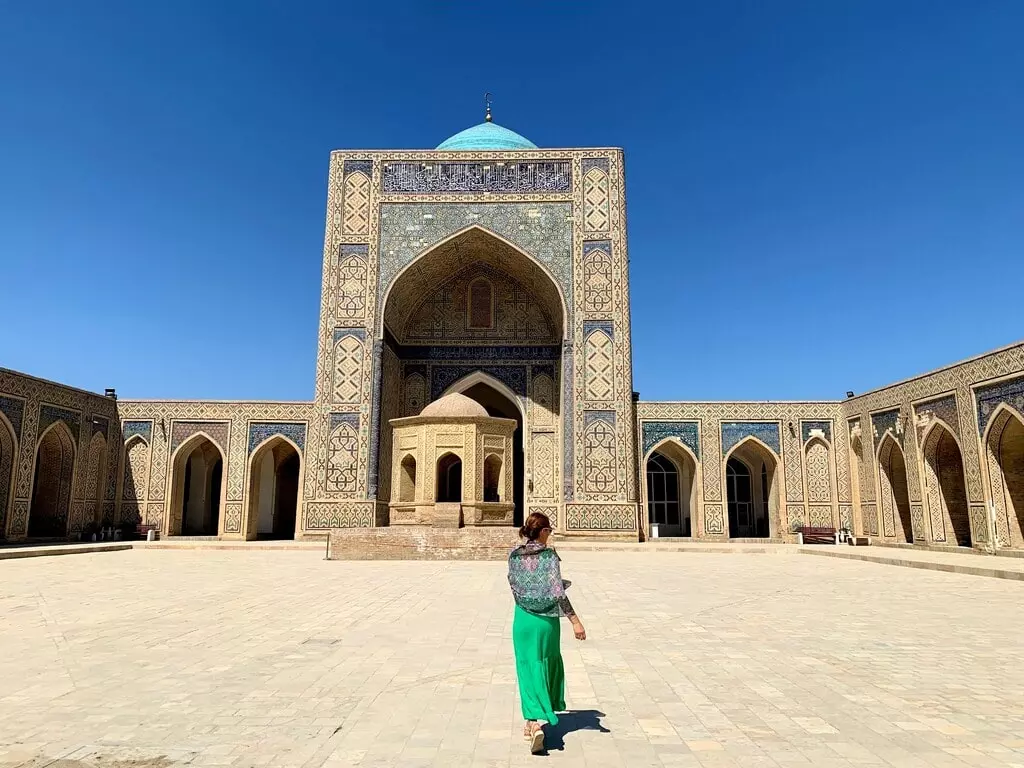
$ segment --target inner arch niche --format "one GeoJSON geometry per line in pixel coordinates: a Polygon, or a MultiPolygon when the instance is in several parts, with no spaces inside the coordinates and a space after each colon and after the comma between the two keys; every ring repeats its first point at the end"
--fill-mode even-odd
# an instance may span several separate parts
{"type": "MultiPolygon", "coordinates": [[[[490,415],[516,419],[512,468],[515,492],[515,521],[523,519],[529,500],[530,457],[523,447],[529,444],[532,427],[526,415],[533,413],[561,413],[558,381],[569,314],[561,288],[540,260],[482,228],[473,226],[424,252],[395,277],[383,292],[381,381],[377,415],[380,436],[376,467],[377,499],[391,499],[392,456],[390,419],[416,415],[423,407],[450,391],[457,391],[482,403],[490,415]],[[531,381],[549,381],[556,386],[541,387],[547,400],[539,408],[530,408],[531,381]]],[[[557,418],[541,424],[538,416],[537,430],[558,433],[562,425],[557,418]]],[[[554,466],[540,473],[540,477],[555,476],[554,466]]]]}

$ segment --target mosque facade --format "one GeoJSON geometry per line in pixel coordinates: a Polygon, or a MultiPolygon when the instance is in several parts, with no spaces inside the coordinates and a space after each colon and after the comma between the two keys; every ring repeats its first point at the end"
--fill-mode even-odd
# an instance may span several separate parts
{"type": "Polygon", "coordinates": [[[432,524],[509,527],[534,510],[549,514],[563,537],[793,540],[798,525],[842,529],[882,542],[947,547],[1024,548],[1024,342],[845,400],[810,402],[655,402],[639,400],[633,385],[623,152],[614,148],[543,149],[490,121],[486,120],[428,151],[334,151],[330,159],[314,398],[306,402],[230,402],[119,400],[0,369],[0,534],[6,541],[75,537],[93,527],[131,521],[158,528],[163,536],[211,536],[225,539],[310,538],[334,529],[432,524]]]}

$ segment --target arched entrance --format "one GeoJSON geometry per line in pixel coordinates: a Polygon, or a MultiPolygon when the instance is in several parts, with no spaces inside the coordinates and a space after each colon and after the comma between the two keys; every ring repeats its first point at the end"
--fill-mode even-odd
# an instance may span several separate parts
{"type": "Polygon", "coordinates": [[[84,493],[84,497],[87,507],[87,516],[94,524],[98,525],[102,523],[102,499],[105,486],[107,470],[107,446],[105,437],[101,433],[97,432],[90,441],[87,457],[86,468],[86,483],[84,493]]]}
{"type": "Polygon", "coordinates": [[[655,447],[648,456],[645,467],[645,490],[649,523],[658,525],[658,537],[689,537],[693,535],[692,525],[693,511],[696,507],[697,491],[696,482],[697,470],[696,463],[691,453],[673,440],[667,440],[655,447]]]}
{"type": "Polygon", "coordinates": [[[779,493],[777,485],[777,461],[773,452],[755,438],[748,437],[731,450],[726,461],[726,482],[729,534],[729,538],[769,538],[779,523],[779,493]]]}
{"type": "Polygon", "coordinates": [[[17,444],[14,430],[5,416],[0,413],[0,539],[6,538],[6,531],[10,518],[10,503],[13,496],[13,471],[17,454],[17,444]]]}
{"type": "Polygon", "coordinates": [[[897,542],[904,543],[913,543],[914,539],[910,509],[906,466],[903,451],[890,432],[887,432],[879,447],[878,458],[883,526],[883,535],[888,536],[895,535],[897,542]]]}
{"type": "Polygon", "coordinates": [[[936,542],[967,547],[971,545],[971,537],[968,502],[966,491],[963,461],[959,445],[951,430],[943,422],[936,420],[929,429],[923,440],[923,452],[925,476],[925,493],[932,525],[932,537],[936,542]]]}
{"type": "Polygon", "coordinates": [[[524,415],[517,397],[507,386],[485,373],[477,371],[452,385],[444,394],[457,392],[474,400],[483,406],[489,416],[516,420],[516,428],[513,434],[513,450],[512,463],[515,509],[513,515],[513,524],[520,527],[524,519],[524,493],[525,461],[523,443],[524,423],[524,415]]]}
{"type": "Polygon", "coordinates": [[[1001,406],[990,420],[984,443],[992,501],[995,506],[997,531],[1000,535],[1001,544],[1017,548],[1024,547],[1024,416],[1009,407],[1001,406]]]}
{"type": "Polygon", "coordinates": [[[300,454],[294,443],[279,434],[268,439],[255,450],[250,458],[248,508],[245,532],[245,539],[295,539],[301,472],[302,468],[300,454]]]}
{"type": "Polygon", "coordinates": [[[437,460],[436,491],[436,501],[444,503],[458,503],[462,501],[462,462],[459,456],[453,453],[445,453],[437,460]]]}
{"type": "Polygon", "coordinates": [[[219,448],[209,437],[201,433],[193,436],[177,449],[173,460],[170,535],[215,536],[219,534],[223,491],[223,456],[219,448]]]}
{"type": "Polygon", "coordinates": [[[56,422],[48,428],[40,440],[37,450],[28,528],[28,536],[34,538],[67,537],[75,461],[75,445],[71,432],[63,422],[56,422]]]}
{"type": "MultiPolygon", "coordinates": [[[[425,405],[455,391],[481,403],[490,416],[516,420],[511,456],[502,456],[502,476],[511,473],[514,498],[501,500],[514,503],[513,521],[519,526],[529,504],[557,504],[561,495],[561,459],[557,449],[562,429],[559,384],[568,313],[561,284],[545,263],[501,237],[478,226],[471,226],[417,255],[391,278],[385,275],[379,336],[383,344],[381,353],[379,413],[374,416],[380,432],[375,474],[378,499],[399,500],[402,492],[389,487],[405,475],[393,471],[392,418],[417,416],[425,405]]],[[[437,467],[420,467],[420,473],[433,473],[437,467]]]]}

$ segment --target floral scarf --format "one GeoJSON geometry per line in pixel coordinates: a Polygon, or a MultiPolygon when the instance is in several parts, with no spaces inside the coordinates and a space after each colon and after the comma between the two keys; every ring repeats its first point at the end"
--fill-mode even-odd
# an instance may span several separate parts
{"type": "Polygon", "coordinates": [[[565,591],[571,583],[561,578],[559,557],[555,551],[535,541],[531,541],[512,550],[508,559],[508,580],[517,605],[532,614],[552,617],[571,616],[575,613],[565,591]]]}

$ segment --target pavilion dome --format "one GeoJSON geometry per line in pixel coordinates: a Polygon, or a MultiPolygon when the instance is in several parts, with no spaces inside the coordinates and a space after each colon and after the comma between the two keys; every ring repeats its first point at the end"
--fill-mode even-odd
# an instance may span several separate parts
{"type": "Polygon", "coordinates": [[[460,393],[451,393],[431,403],[421,411],[420,416],[437,418],[464,417],[487,417],[488,413],[480,403],[460,393]]]}
{"type": "Polygon", "coordinates": [[[489,120],[466,129],[448,138],[437,147],[438,150],[472,151],[477,150],[508,150],[537,149],[535,143],[516,133],[489,120]]]}

